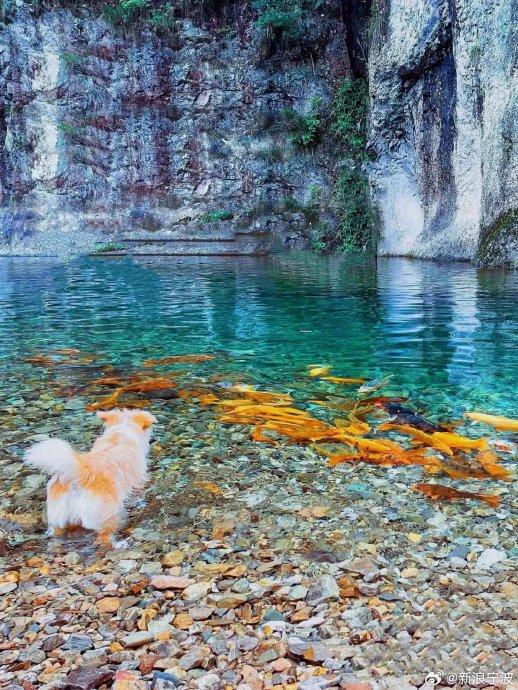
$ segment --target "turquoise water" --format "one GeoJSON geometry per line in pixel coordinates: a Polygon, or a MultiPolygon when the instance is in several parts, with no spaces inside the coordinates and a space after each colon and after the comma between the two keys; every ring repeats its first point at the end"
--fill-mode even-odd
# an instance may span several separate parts
{"type": "Polygon", "coordinates": [[[436,417],[456,417],[467,408],[502,414],[516,414],[515,393],[518,370],[517,327],[518,280],[516,272],[478,270],[464,263],[441,264],[396,258],[377,260],[297,254],[258,258],[200,258],[82,259],[65,265],[50,259],[0,258],[0,376],[10,378],[9,390],[0,391],[5,399],[16,395],[17,384],[22,390],[29,365],[23,363],[24,356],[67,347],[103,354],[104,360],[126,367],[137,366],[146,358],[183,353],[217,353],[217,359],[196,367],[196,373],[235,372],[245,381],[284,391],[312,386],[314,391],[334,392],[337,388],[328,383],[308,380],[304,373],[308,364],[330,364],[336,376],[394,376],[384,392],[407,396],[415,405],[436,417]]]}

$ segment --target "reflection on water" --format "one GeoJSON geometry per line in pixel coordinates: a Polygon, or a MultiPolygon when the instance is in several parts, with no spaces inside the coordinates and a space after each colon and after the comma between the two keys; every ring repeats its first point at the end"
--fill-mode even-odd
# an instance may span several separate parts
{"type": "Polygon", "coordinates": [[[483,272],[465,264],[439,264],[395,258],[374,261],[342,257],[319,257],[303,254],[259,258],[142,258],[137,260],[85,259],[63,265],[49,259],[0,259],[0,371],[12,373],[12,362],[27,354],[63,347],[105,352],[116,362],[139,364],[145,358],[178,353],[215,351],[223,355],[210,366],[238,371],[250,380],[286,388],[308,363],[333,363],[336,375],[372,377],[394,373],[390,390],[423,399],[439,413],[457,414],[470,405],[501,413],[513,412],[513,388],[518,370],[516,307],[518,288],[516,274],[503,271],[483,272]]]}
{"type": "Polygon", "coordinates": [[[450,288],[452,306],[451,339],[453,350],[451,360],[448,365],[449,380],[453,383],[461,383],[471,380],[474,384],[478,375],[475,368],[477,348],[475,344],[476,332],[482,324],[477,316],[477,283],[471,276],[464,274],[453,277],[450,288]]]}

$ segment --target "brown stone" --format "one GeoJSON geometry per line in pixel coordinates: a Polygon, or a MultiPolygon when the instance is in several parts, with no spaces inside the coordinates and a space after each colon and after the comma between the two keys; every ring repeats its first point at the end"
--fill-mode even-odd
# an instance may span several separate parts
{"type": "Polygon", "coordinates": [[[295,611],[291,618],[292,623],[293,622],[299,622],[307,620],[310,616],[312,610],[306,607],[297,611],[295,611]]]}
{"type": "Polygon", "coordinates": [[[247,569],[245,565],[243,564],[238,564],[233,568],[226,573],[226,576],[231,577],[242,577],[247,574],[247,569]]]}
{"type": "Polygon", "coordinates": [[[213,601],[218,608],[224,609],[228,609],[235,608],[247,602],[248,597],[243,594],[234,594],[225,594],[220,597],[212,597],[213,601]]]}
{"type": "Polygon", "coordinates": [[[53,634],[43,640],[41,647],[42,650],[47,653],[59,647],[64,644],[65,640],[61,635],[57,634],[53,634]]]}
{"type": "Polygon", "coordinates": [[[99,669],[87,667],[82,667],[77,669],[72,670],[67,677],[65,686],[67,690],[93,690],[104,684],[108,685],[114,679],[114,672],[109,669],[99,669]]]}
{"type": "Polygon", "coordinates": [[[130,587],[130,591],[135,595],[140,593],[141,591],[147,587],[149,580],[147,579],[142,579],[135,583],[130,587]]]}
{"type": "Polygon", "coordinates": [[[24,689],[25,690],[37,690],[36,686],[32,683],[26,679],[22,679],[19,683],[24,689]]]}
{"type": "Polygon", "coordinates": [[[150,673],[154,668],[156,663],[161,657],[157,654],[149,654],[142,656],[139,660],[139,669],[142,675],[144,676],[150,673]]]}
{"type": "Polygon", "coordinates": [[[278,673],[288,672],[292,667],[292,663],[288,659],[284,658],[280,658],[271,662],[270,666],[271,670],[272,670],[278,673]]]}
{"type": "Polygon", "coordinates": [[[184,630],[188,629],[192,625],[194,621],[188,614],[184,613],[179,613],[175,618],[173,623],[176,628],[184,630]]]}
{"type": "Polygon", "coordinates": [[[96,602],[96,606],[99,612],[104,613],[113,613],[117,611],[120,605],[120,599],[116,597],[104,597],[96,602]]]}
{"type": "Polygon", "coordinates": [[[345,587],[340,589],[340,594],[342,598],[357,598],[361,595],[360,594],[359,590],[355,587],[345,587]]]}
{"type": "Polygon", "coordinates": [[[350,572],[357,573],[364,575],[366,574],[375,567],[375,562],[370,558],[367,557],[359,559],[343,564],[344,569],[350,572]]]}
{"type": "Polygon", "coordinates": [[[372,632],[365,630],[356,633],[352,635],[349,639],[350,644],[356,645],[372,640],[372,632]]]}

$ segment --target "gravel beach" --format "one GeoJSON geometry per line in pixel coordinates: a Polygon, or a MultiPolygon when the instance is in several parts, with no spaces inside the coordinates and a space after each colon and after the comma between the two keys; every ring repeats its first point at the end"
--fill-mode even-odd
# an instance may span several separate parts
{"type": "Polygon", "coordinates": [[[95,416],[86,414],[79,398],[62,403],[43,393],[23,409],[14,399],[2,418],[1,478],[6,488],[1,502],[0,649],[0,683],[9,688],[148,690],[170,688],[260,690],[264,688],[299,690],[403,690],[438,687],[512,687],[511,674],[517,679],[515,611],[518,591],[512,562],[517,550],[511,517],[512,482],[466,481],[463,489],[500,494],[498,509],[475,501],[433,502],[410,488],[424,476],[421,467],[381,467],[360,463],[332,467],[311,448],[282,444],[276,447],[250,441],[249,427],[221,424],[212,411],[191,401],[157,401],[152,411],[161,419],[151,451],[151,480],[129,507],[127,521],[113,548],[102,555],[94,550],[90,534],[50,540],[44,533],[45,476],[34,474],[20,463],[21,450],[30,442],[63,429],[60,414],[81,416],[68,430],[68,439],[80,447],[88,446],[100,430],[95,416]],[[443,680],[436,686],[424,681],[431,671],[443,680]]]}

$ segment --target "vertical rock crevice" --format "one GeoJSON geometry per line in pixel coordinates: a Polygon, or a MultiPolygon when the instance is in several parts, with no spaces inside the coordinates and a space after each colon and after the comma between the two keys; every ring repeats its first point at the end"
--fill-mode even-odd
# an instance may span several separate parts
{"type": "Polygon", "coordinates": [[[372,0],[341,0],[343,20],[346,30],[345,39],[352,77],[366,79],[368,74],[369,29],[372,7],[372,0]]]}

